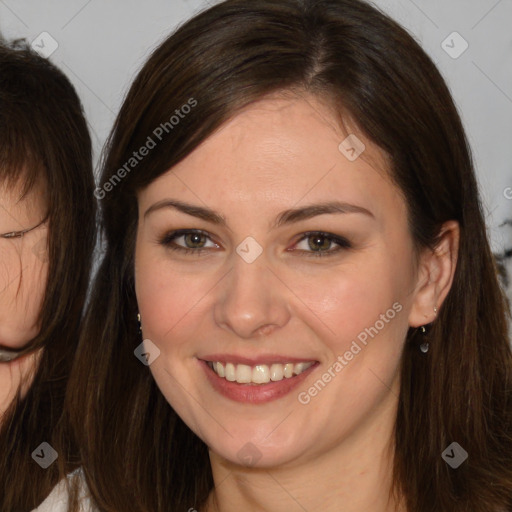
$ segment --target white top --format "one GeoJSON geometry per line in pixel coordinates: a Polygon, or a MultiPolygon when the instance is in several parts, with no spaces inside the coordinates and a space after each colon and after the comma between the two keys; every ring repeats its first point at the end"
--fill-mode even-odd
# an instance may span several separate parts
{"type": "MultiPolygon", "coordinates": [[[[36,508],[30,512],[68,512],[68,495],[66,482],[62,479],[54,488],[45,500],[36,508]]],[[[91,500],[88,495],[88,491],[82,471],[80,468],[66,476],[69,481],[76,476],[80,482],[79,501],[80,505],[79,512],[98,512],[98,509],[91,504],[91,500]]]]}

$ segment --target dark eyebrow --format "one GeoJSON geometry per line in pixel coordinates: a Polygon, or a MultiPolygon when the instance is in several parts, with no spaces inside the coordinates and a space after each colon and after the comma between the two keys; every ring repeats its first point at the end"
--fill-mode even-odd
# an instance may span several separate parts
{"type": "Polygon", "coordinates": [[[330,202],[308,205],[303,207],[293,208],[282,212],[277,218],[274,227],[279,227],[284,224],[292,223],[307,219],[324,214],[334,214],[357,213],[366,215],[374,219],[373,213],[363,207],[339,201],[332,201],[330,202]]]}
{"type": "MultiPolygon", "coordinates": [[[[319,215],[336,213],[340,214],[347,213],[357,213],[366,215],[374,218],[373,213],[363,207],[339,201],[333,201],[324,203],[313,204],[302,207],[293,208],[284,211],[279,214],[274,224],[271,228],[274,229],[286,224],[294,223],[314,217],[319,215]]],[[[165,199],[154,204],[145,211],[144,216],[145,219],[150,213],[166,208],[175,209],[184,213],[227,228],[227,223],[225,217],[211,209],[175,200],[165,199]]]]}

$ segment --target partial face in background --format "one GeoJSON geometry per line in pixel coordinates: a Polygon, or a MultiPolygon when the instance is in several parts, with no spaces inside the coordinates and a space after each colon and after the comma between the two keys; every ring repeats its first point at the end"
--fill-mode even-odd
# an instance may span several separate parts
{"type": "MultiPolygon", "coordinates": [[[[0,238],[0,345],[7,348],[21,348],[38,334],[40,327],[37,321],[46,287],[48,266],[47,245],[48,221],[20,237],[10,238],[0,238]]],[[[45,217],[47,210],[45,190],[41,183],[37,183],[25,197],[21,198],[22,190],[21,183],[10,189],[0,182],[0,234],[23,231],[38,225],[45,217]]]]}
{"type": "Polygon", "coordinates": [[[202,438],[215,453],[235,463],[242,461],[249,442],[257,446],[259,464],[266,467],[319,457],[372,424],[378,424],[380,414],[393,408],[398,392],[399,361],[413,306],[417,282],[416,263],[404,199],[386,174],[385,158],[366,140],[366,151],[356,160],[353,152],[338,149],[345,137],[328,109],[313,98],[288,100],[275,98],[253,104],[228,122],[171,171],[158,178],[139,194],[139,219],[135,259],[136,290],[144,338],[151,340],[161,353],[149,367],[162,393],[191,429],[202,438]],[[332,201],[342,203],[337,213],[281,215],[284,211],[332,201]],[[204,207],[215,211],[225,222],[197,214],[204,207]],[[187,213],[169,205],[171,201],[194,205],[187,213]],[[318,380],[326,385],[309,392],[318,380]]]}

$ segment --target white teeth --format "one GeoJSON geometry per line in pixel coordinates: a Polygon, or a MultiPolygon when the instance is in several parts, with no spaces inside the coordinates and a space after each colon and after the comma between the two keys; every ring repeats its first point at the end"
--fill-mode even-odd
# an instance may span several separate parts
{"type": "Polygon", "coordinates": [[[311,366],[309,363],[302,362],[300,363],[295,364],[294,368],[294,372],[297,376],[298,375],[303,372],[303,371],[311,366]]]}
{"type": "Polygon", "coordinates": [[[281,364],[275,363],[271,365],[260,364],[253,367],[247,365],[241,364],[236,365],[232,363],[228,363],[224,364],[220,362],[208,362],[209,366],[215,371],[219,377],[222,377],[229,381],[244,384],[264,384],[283,380],[285,378],[290,378],[295,375],[299,375],[314,364],[314,362],[306,362],[281,364]]]}
{"type": "Polygon", "coordinates": [[[240,364],[236,366],[236,381],[239,383],[250,383],[252,378],[252,371],[251,367],[247,365],[240,364]]]}
{"type": "Polygon", "coordinates": [[[270,368],[270,377],[272,381],[278,381],[282,380],[284,375],[283,370],[283,365],[281,364],[273,364],[270,368]]]}
{"type": "Polygon", "coordinates": [[[268,365],[256,365],[252,370],[252,382],[259,384],[266,383],[270,382],[270,371],[268,365]]]}
{"type": "Polygon", "coordinates": [[[293,376],[294,366],[292,363],[289,363],[284,365],[284,377],[286,378],[290,378],[293,376]]]}
{"type": "Polygon", "coordinates": [[[221,377],[225,377],[225,374],[224,367],[221,362],[217,362],[215,365],[215,370],[217,374],[221,377]]]}
{"type": "Polygon", "coordinates": [[[228,381],[232,381],[232,382],[236,380],[235,367],[232,363],[227,363],[225,367],[225,377],[228,381]]]}

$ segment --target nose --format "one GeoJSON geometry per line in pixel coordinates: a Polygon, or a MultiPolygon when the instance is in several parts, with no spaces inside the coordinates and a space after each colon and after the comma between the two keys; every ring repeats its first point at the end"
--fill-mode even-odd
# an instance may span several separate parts
{"type": "Polygon", "coordinates": [[[263,254],[250,264],[235,254],[233,267],[219,284],[219,294],[216,301],[214,315],[217,325],[223,329],[227,330],[239,338],[250,340],[269,335],[276,330],[284,327],[290,319],[290,302],[287,296],[288,289],[268,265],[263,254]]]}

